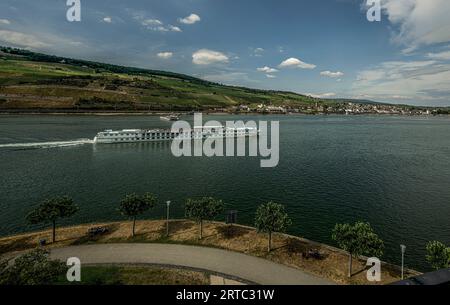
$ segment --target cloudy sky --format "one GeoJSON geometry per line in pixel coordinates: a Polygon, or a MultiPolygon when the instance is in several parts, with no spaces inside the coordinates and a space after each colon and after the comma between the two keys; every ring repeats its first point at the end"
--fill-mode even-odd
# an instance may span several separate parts
{"type": "Polygon", "coordinates": [[[66,17],[68,7],[65,0],[1,0],[0,5],[0,44],[25,48],[41,52],[118,64],[179,72],[221,83],[267,89],[289,90],[314,96],[364,98],[380,101],[424,105],[450,105],[450,0],[381,0],[382,10],[381,22],[368,22],[366,0],[171,0],[135,0],[131,1],[113,0],[81,0],[81,22],[69,22],[66,17]]]}

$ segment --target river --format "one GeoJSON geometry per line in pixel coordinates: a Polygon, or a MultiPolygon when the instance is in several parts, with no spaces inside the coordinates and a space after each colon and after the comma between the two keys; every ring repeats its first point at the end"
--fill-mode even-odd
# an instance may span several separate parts
{"type": "Polygon", "coordinates": [[[0,235],[8,235],[40,228],[25,224],[25,215],[43,199],[57,195],[70,195],[81,208],[79,214],[63,224],[70,224],[123,219],[117,210],[120,199],[127,193],[153,192],[160,198],[160,206],[145,217],[164,218],[163,201],[171,200],[173,217],[184,217],[183,204],[187,198],[206,195],[223,199],[229,209],[238,209],[238,222],[252,226],[255,211],[258,205],[271,200],[284,204],[293,220],[289,232],[317,241],[332,244],[331,231],[335,224],[341,222],[368,221],[385,242],[386,250],[383,259],[398,264],[400,260],[400,243],[407,246],[406,265],[413,268],[426,269],[424,244],[430,240],[439,240],[450,245],[450,117],[356,116],[208,116],[203,119],[225,120],[275,120],[280,122],[280,162],[276,168],[260,168],[260,158],[250,157],[229,158],[185,157],[177,158],[172,155],[169,143],[155,143],[95,145],[91,142],[97,132],[107,129],[150,128],[170,128],[170,123],[150,116],[1,115],[0,120],[0,235]]]}

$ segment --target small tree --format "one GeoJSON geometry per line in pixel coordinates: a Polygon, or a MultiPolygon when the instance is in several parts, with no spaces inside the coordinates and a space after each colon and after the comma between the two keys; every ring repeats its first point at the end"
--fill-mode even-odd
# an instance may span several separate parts
{"type": "Polygon", "coordinates": [[[141,215],[155,206],[156,202],[156,198],[153,194],[147,193],[142,196],[135,194],[126,195],[126,196],[120,203],[119,210],[121,214],[128,217],[132,219],[133,223],[132,224],[132,237],[136,236],[135,235],[135,228],[136,220],[137,216],[141,215]]]}
{"type": "Polygon", "coordinates": [[[202,239],[203,237],[203,220],[211,220],[224,211],[224,205],[222,201],[215,199],[211,197],[204,197],[200,199],[188,199],[185,206],[186,214],[187,217],[196,221],[199,225],[199,238],[202,239]]]}
{"type": "Polygon", "coordinates": [[[255,221],[255,225],[258,231],[259,232],[268,233],[268,252],[272,251],[272,234],[275,232],[285,232],[286,228],[292,224],[291,220],[288,216],[283,205],[274,202],[270,202],[261,205],[257,210],[255,221]]]}
{"type": "Polygon", "coordinates": [[[426,249],[427,253],[426,258],[432,267],[436,270],[442,269],[450,267],[450,248],[438,241],[431,241],[427,244],[426,249]]]}
{"type": "Polygon", "coordinates": [[[78,207],[74,203],[72,199],[66,196],[67,197],[57,197],[50,199],[45,200],[44,202],[40,204],[37,208],[27,215],[26,220],[31,224],[48,223],[52,223],[52,241],[55,242],[56,240],[56,223],[59,219],[71,217],[78,211],[78,207]]]}
{"type": "Polygon", "coordinates": [[[16,259],[11,263],[4,261],[0,262],[0,285],[41,285],[52,284],[62,275],[67,271],[67,267],[63,262],[55,260],[49,260],[49,253],[46,251],[41,249],[37,249],[21,256],[16,259]]]}
{"type": "Polygon", "coordinates": [[[331,237],[336,241],[340,248],[341,248],[349,253],[348,278],[352,276],[352,260],[353,256],[359,257],[357,256],[363,255],[381,257],[383,253],[384,243],[372,229],[369,223],[358,222],[353,225],[347,224],[336,224],[331,237]]]}

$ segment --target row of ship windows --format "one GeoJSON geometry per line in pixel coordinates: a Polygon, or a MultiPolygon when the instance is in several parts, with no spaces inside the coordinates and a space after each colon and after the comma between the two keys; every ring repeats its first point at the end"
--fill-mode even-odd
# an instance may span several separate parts
{"type": "MultiPolygon", "coordinates": [[[[139,137],[141,135],[131,134],[104,134],[104,136],[116,137],[133,136],[137,136],[139,137]]],[[[155,137],[170,137],[179,136],[180,134],[173,134],[165,133],[167,134],[161,133],[163,134],[153,134],[150,136],[155,137]]],[[[235,134],[243,134],[246,132],[242,131],[235,131],[235,134]]],[[[185,133],[180,135],[184,136],[182,135],[187,136],[194,135],[194,134],[189,133],[185,133]]],[[[202,134],[200,133],[196,133],[195,132],[195,136],[199,136],[202,134]]],[[[226,132],[229,133],[233,133],[231,132],[226,132]]],[[[146,135],[147,137],[149,136],[147,135],[146,135]]]]}
{"type": "MultiPolygon", "coordinates": [[[[117,141],[132,141],[149,140],[155,140],[171,138],[175,138],[175,135],[171,135],[173,136],[166,136],[168,137],[162,136],[156,136],[148,137],[150,136],[145,137],[133,138],[116,138],[112,140],[117,141]]],[[[203,135],[203,138],[207,138],[207,135],[203,135]]],[[[186,134],[186,138],[187,137],[191,135],[186,134]]],[[[197,135],[200,136],[200,135],[201,134],[197,135]]]]}
{"type": "MultiPolygon", "coordinates": [[[[117,141],[135,141],[152,140],[156,140],[172,138],[174,137],[147,137],[145,138],[116,138],[112,140],[117,141]]],[[[206,138],[207,136],[205,135],[202,137],[206,138]]]]}

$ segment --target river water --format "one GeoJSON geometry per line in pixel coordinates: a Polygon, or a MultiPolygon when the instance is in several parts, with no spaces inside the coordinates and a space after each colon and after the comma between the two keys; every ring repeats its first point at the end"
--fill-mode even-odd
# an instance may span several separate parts
{"type": "Polygon", "coordinates": [[[70,195],[81,208],[80,212],[65,224],[123,219],[117,211],[118,202],[127,193],[153,192],[160,198],[160,206],[145,217],[164,218],[163,201],[172,200],[172,216],[183,217],[183,205],[186,198],[206,195],[223,199],[229,209],[237,209],[239,223],[252,225],[257,205],[271,200],[284,204],[294,222],[288,232],[332,245],[331,230],[337,222],[369,221],[386,243],[384,259],[397,264],[400,260],[400,243],[407,246],[406,264],[412,268],[427,269],[424,247],[428,240],[440,240],[450,245],[450,117],[346,116],[208,116],[204,120],[280,120],[280,162],[277,168],[260,168],[260,158],[245,157],[235,158],[177,158],[172,155],[169,143],[150,143],[107,145],[94,145],[91,140],[97,132],[107,129],[148,128],[170,128],[170,122],[161,121],[158,117],[140,116],[54,116],[13,115],[0,117],[0,235],[8,235],[40,228],[27,225],[24,219],[26,214],[43,199],[57,195],[70,195]]]}

